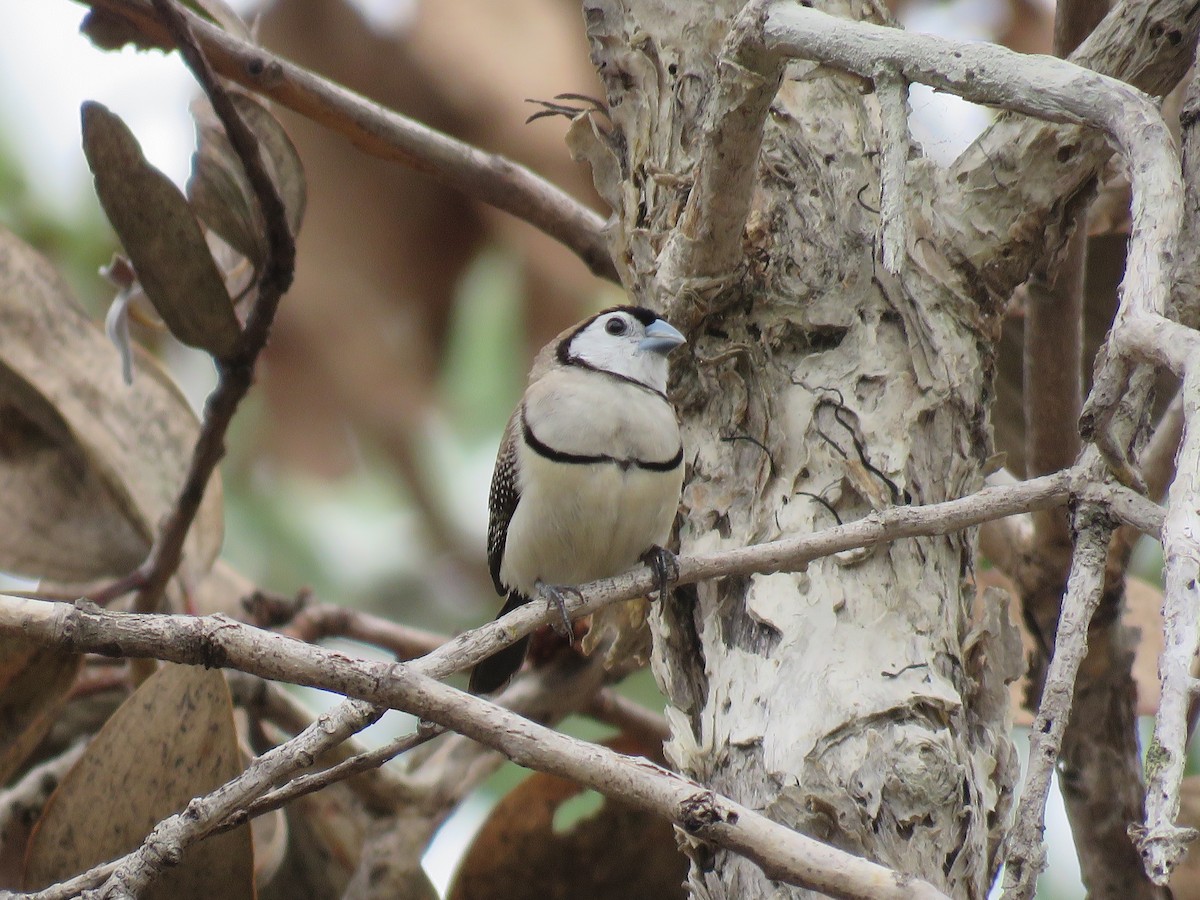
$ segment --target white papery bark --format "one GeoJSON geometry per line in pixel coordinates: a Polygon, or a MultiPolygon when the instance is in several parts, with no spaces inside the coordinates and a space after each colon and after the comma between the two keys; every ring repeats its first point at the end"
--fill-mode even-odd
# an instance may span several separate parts
{"type": "MultiPolygon", "coordinates": [[[[621,276],[634,298],[664,308],[688,333],[695,356],[673,389],[684,418],[689,469],[680,542],[685,553],[738,546],[833,525],[831,507],[847,522],[883,503],[939,501],[977,490],[990,445],[986,416],[990,363],[979,354],[991,321],[971,300],[953,294],[917,223],[910,221],[898,278],[878,266],[880,121],[877,100],[858,79],[815,72],[812,63],[791,64],[766,120],[745,233],[734,232],[745,263],[723,268],[688,249],[707,240],[695,222],[719,231],[735,198],[706,184],[703,164],[728,164],[730,193],[744,181],[738,146],[720,132],[730,115],[746,117],[774,80],[743,64],[762,60],[717,59],[740,3],[695,4],[653,0],[586,0],[585,17],[595,60],[606,85],[614,132],[576,127],[575,148],[594,164],[598,186],[617,212],[611,231],[621,276]]],[[[972,534],[914,540],[812,564],[805,573],[730,579],[681,591],[657,615],[655,671],[671,702],[669,757],[680,770],[777,820],[932,882],[956,897],[985,897],[994,858],[996,830],[1009,808],[1016,767],[1005,720],[1004,683],[1020,657],[1007,626],[996,619],[973,631],[963,581],[975,566],[972,534]]],[[[698,897],[774,897],[781,891],[745,860],[696,847],[690,886],[698,897]]],[[[854,18],[874,16],[868,4],[836,3],[830,11],[854,18]]],[[[754,128],[743,128],[743,152],[754,160],[754,128]]]]}

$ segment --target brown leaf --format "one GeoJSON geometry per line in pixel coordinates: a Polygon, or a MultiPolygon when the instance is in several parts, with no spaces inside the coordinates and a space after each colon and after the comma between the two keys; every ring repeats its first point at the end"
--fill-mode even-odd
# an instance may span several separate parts
{"type": "MultiPolygon", "coordinates": [[[[107,722],[52,797],[35,830],[27,857],[25,879],[27,889],[44,887],[135,849],[157,822],[183,809],[192,798],[208,793],[242,771],[230,697],[223,675],[218,671],[166,663],[129,698],[107,722]]],[[[253,898],[253,857],[248,826],[210,838],[186,850],[180,863],[155,882],[145,896],[165,900],[187,900],[191,898],[253,898]]]]}
{"type": "MultiPolygon", "coordinates": [[[[193,115],[197,123],[197,150],[193,157],[192,174],[188,183],[188,195],[197,214],[227,243],[258,267],[263,261],[266,251],[265,224],[241,162],[208,101],[202,100],[193,105],[193,115]]],[[[262,156],[283,202],[292,234],[298,234],[307,202],[307,187],[299,154],[280,122],[264,104],[246,94],[231,92],[231,98],[239,113],[258,140],[262,156]]]]}
{"type": "Polygon", "coordinates": [[[83,144],[101,204],[127,252],[146,293],[173,334],[184,343],[223,358],[233,352],[241,331],[222,277],[186,198],[165,175],[147,163],[136,139],[122,120],[101,104],[89,101],[82,105],[83,144]]]}
{"type": "Polygon", "coordinates": [[[81,664],[82,656],[48,648],[39,647],[15,634],[0,635],[0,785],[5,784],[23,763],[49,730],[64,702],[81,664]]]}
{"type": "Polygon", "coordinates": [[[119,50],[127,44],[131,44],[139,50],[155,49],[159,46],[145,37],[137,26],[131,24],[122,17],[101,9],[91,9],[80,24],[80,32],[90,40],[98,49],[110,51],[119,50]]]}
{"type": "Polygon", "coordinates": [[[299,232],[307,202],[307,189],[302,162],[298,152],[287,132],[269,108],[257,99],[246,94],[234,93],[230,96],[243,119],[257,137],[269,171],[284,204],[291,232],[295,237],[299,232]]]}
{"type": "MultiPolygon", "coordinates": [[[[636,897],[684,898],[688,864],[678,849],[669,823],[603,797],[598,811],[563,827],[555,819],[570,810],[567,804],[588,800],[588,793],[571,781],[537,772],[509,793],[492,812],[465,856],[448,897],[452,900],[540,900],[557,897],[584,897],[595,900],[636,897]]],[[[624,737],[608,744],[621,752],[659,757],[659,748],[635,747],[632,740],[624,737]]]]}
{"type": "Polygon", "coordinates": [[[197,149],[193,156],[192,172],[187,185],[189,199],[198,216],[229,245],[257,266],[265,256],[266,242],[261,216],[253,200],[250,186],[243,169],[226,135],[209,108],[206,116],[198,103],[194,113],[197,125],[197,149]]]}
{"type": "MultiPolygon", "coordinates": [[[[8,231],[0,228],[0,389],[0,485],[3,489],[7,527],[0,529],[0,568],[35,577],[77,582],[124,574],[143,561],[158,523],[175,501],[198,430],[197,419],[175,384],[145,352],[134,351],[137,375],[132,386],[125,386],[112,346],[75,304],[67,285],[49,263],[8,231]]],[[[213,478],[185,547],[183,578],[190,583],[210,569],[222,543],[223,519],[220,482],[213,478]]]]}
{"type": "Polygon", "coordinates": [[[336,900],[343,896],[361,856],[369,820],[359,800],[344,783],[336,783],[317,792],[303,796],[288,804],[285,810],[288,822],[289,842],[287,853],[274,878],[262,887],[259,900],[289,900],[301,896],[315,900],[336,900]]]}

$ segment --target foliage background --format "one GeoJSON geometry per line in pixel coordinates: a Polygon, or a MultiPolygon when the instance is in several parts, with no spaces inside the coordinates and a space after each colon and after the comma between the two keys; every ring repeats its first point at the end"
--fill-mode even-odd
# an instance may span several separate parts
{"type": "MultiPolygon", "coordinates": [[[[263,588],[290,594],[305,586],[324,599],[366,608],[414,625],[449,633],[492,617],[497,606],[483,565],[487,486],[498,436],[519,393],[531,353],[568,323],[619,297],[541,235],[393,165],[369,160],[308,124],[289,121],[308,170],[311,207],[301,238],[297,287],[285,302],[259,387],[235,420],[223,475],[228,515],[224,557],[263,588]]],[[[280,4],[260,25],[269,42],[294,58],[450,133],[519,159],[595,205],[586,172],[569,161],[558,118],[524,125],[526,97],[548,98],[562,91],[594,92],[577,9],[568,0],[521,0],[493,22],[487,0],[381,1],[352,8],[334,0],[280,4]],[[473,61],[466,72],[441,51],[464,34],[465,16],[481,36],[455,56],[473,61]],[[545,53],[513,51],[534,39],[545,53]],[[304,38],[305,32],[321,34],[320,46],[304,38]]],[[[130,122],[151,161],[181,183],[186,177],[193,140],[186,106],[194,87],[179,61],[159,54],[101,53],[76,32],[84,8],[56,1],[14,5],[0,39],[0,220],[45,253],[67,274],[88,311],[101,319],[112,292],[97,274],[116,246],[93,193],[79,147],[78,105],[85,98],[102,100],[130,122]]],[[[1049,48],[1051,0],[915,0],[896,5],[909,28],[994,40],[1031,52],[1049,48]]],[[[986,111],[914,89],[914,135],[937,157],[950,160],[987,121],[986,111]]],[[[207,359],[152,328],[137,335],[166,361],[197,409],[214,381],[207,359]]],[[[1060,804],[1048,812],[1052,870],[1042,879],[1039,897],[1082,897],[1060,804]]],[[[441,886],[456,851],[492,801],[483,797],[451,821],[427,864],[441,886]]],[[[642,702],[658,707],[653,681],[643,673],[627,686],[642,702]]],[[[487,785],[493,798],[521,776],[511,765],[487,785]]],[[[567,727],[588,738],[601,735],[600,727],[575,721],[567,727]]],[[[395,731],[394,714],[375,727],[376,733],[395,731]]]]}

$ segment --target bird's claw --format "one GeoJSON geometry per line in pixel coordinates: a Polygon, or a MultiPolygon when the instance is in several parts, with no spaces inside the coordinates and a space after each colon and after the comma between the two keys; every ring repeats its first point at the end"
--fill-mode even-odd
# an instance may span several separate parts
{"type": "Polygon", "coordinates": [[[654,576],[658,591],[658,597],[660,601],[664,600],[668,595],[670,584],[679,578],[679,568],[676,554],[658,545],[654,545],[641,556],[642,562],[650,568],[654,576]]]}
{"type": "Polygon", "coordinates": [[[580,591],[574,587],[550,585],[544,582],[538,582],[539,589],[545,594],[549,604],[553,605],[559,614],[560,622],[554,628],[571,642],[575,641],[572,623],[566,608],[566,594],[572,594],[579,600],[583,599],[580,591]]]}

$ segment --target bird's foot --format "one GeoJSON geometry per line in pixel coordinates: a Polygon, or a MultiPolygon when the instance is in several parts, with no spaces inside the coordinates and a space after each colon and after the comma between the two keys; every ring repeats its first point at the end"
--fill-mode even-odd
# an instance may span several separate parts
{"type": "Polygon", "coordinates": [[[678,579],[679,575],[678,560],[676,554],[658,545],[654,545],[642,555],[641,561],[650,568],[654,575],[658,591],[658,597],[660,601],[664,600],[668,595],[670,584],[678,579]]]}
{"type": "Polygon", "coordinates": [[[553,605],[559,613],[561,629],[557,625],[552,626],[570,642],[574,642],[574,634],[571,620],[566,610],[566,594],[572,594],[576,599],[583,600],[580,590],[570,586],[552,585],[539,581],[535,584],[545,595],[549,603],[553,605]]]}

